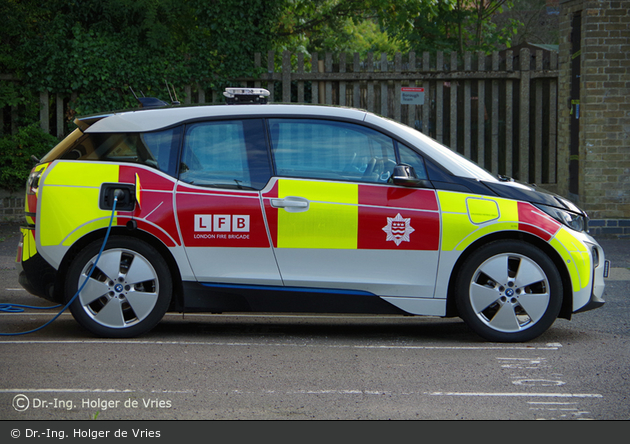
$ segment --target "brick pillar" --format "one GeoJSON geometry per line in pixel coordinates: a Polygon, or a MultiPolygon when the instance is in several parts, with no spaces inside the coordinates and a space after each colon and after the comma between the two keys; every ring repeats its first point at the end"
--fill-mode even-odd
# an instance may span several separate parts
{"type": "Polygon", "coordinates": [[[592,219],[611,220],[630,220],[630,16],[628,2],[617,0],[560,0],[560,45],[559,52],[560,72],[558,101],[559,105],[558,128],[558,190],[560,194],[572,198],[587,211],[592,219]],[[581,13],[581,63],[579,136],[579,156],[580,168],[578,197],[569,195],[568,183],[571,58],[571,23],[575,13],[581,13]]]}

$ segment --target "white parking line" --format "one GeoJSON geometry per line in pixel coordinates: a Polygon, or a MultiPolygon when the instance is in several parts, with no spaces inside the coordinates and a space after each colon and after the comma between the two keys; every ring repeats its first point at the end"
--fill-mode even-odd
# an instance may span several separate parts
{"type": "Polygon", "coordinates": [[[568,405],[577,404],[577,402],[565,402],[545,401],[527,401],[528,404],[535,405],[568,405]]]}
{"type": "MultiPolygon", "coordinates": [[[[0,393],[126,393],[147,392],[146,390],[126,389],[86,389],[64,388],[42,388],[38,389],[32,388],[16,388],[12,389],[0,389],[0,393]]],[[[150,390],[149,393],[194,393],[194,390],[150,390]]]]}
{"type": "Polygon", "coordinates": [[[434,396],[451,396],[474,397],[534,397],[557,398],[603,398],[603,395],[599,394],[577,393],[532,393],[514,392],[510,393],[492,392],[435,392],[427,394],[434,396]]]}
{"type": "Polygon", "coordinates": [[[241,342],[211,342],[189,341],[159,341],[137,340],[105,340],[96,339],[92,340],[0,340],[0,344],[18,344],[23,345],[28,344],[32,345],[43,344],[110,344],[143,345],[212,346],[228,346],[249,347],[253,346],[272,347],[305,347],[318,348],[325,347],[329,348],[362,349],[386,349],[390,350],[394,349],[415,350],[491,350],[525,350],[529,351],[542,350],[548,350],[553,351],[558,350],[558,347],[541,346],[537,347],[527,346],[422,346],[410,345],[406,346],[396,345],[323,345],[304,344],[299,342],[291,343],[263,343],[241,342]]]}
{"type": "MultiPolygon", "coordinates": [[[[483,397],[517,397],[540,398],[603,398],[602,394],[576,393],[512,393],[490,392],[405,392],[397,394],[406,396],[413,395],[483,397]]],[[[170,394],[184,394],[205,392],[205,390],[165,390],[119,389],[87,389],[65,388],[15,388],[11,389],[0,389],[0,393],[104,393],[131,393],[144,392],[170,394]]],[[[297,395],[396,395],[396,393],[387,390],[345,389],[319,389],[313,390],[303,389],[299,390],[278,391],[274,390],[252,391],[232,390],[231,393],[242,394],[254,394],[258,393],[269,394],[297,395]]],[[[576,403],[561,403],[527,402],[531,404],[546,405],[554,404],[563,405],[576,403]]],[[[219,390],[207,390],[211,393],[224,393],[219,390]]],[[[570,407],[565,407],[561,410],[576,410],[570,407]]]]}

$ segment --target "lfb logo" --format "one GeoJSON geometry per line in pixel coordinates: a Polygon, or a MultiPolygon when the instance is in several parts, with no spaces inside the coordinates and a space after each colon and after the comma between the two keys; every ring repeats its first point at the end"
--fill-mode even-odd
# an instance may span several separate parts
{"type": "Polygon", "coordinates": [[[387,234],[386,241],[393,241],[398,247],[403,241],[410,242],[410,235],[416,230],[410,226],[411,218],[403,218],[399,212],[395,218],[387,217],[387,225],[381,229],[387,234]]]}
{"type": "Polygon", "coordinates": [[[235,215],[215,214],[213,215],[194,215],[194,232],[250,232],[250,215],[235,215]]]}

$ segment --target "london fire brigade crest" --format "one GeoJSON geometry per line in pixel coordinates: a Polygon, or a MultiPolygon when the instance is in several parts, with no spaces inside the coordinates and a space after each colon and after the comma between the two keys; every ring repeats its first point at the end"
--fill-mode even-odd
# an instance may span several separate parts
{"type": "Polygon", "coordinates": [[[403,241],[410,242],[410,234],[416,230],[410,226],[411,218],[403,218],[400,214],[393,218],[387,217],[387,225],[381,229],[383,229],[387,235],[386,241],[394,241],[398,247],[403,241]]]}

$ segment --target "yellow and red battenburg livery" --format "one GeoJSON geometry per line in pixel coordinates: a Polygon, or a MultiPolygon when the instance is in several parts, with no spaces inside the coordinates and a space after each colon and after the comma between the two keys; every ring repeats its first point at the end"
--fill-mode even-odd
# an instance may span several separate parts
{"type": "Polygon", "coordinates": [[[318,312],[461,316],[474,332],[491,341],[527,341],[543,333],[556,319],[601,306],[607,263],[600,245],[586,232],[586,214],[566,199],[511,180],[500,179],[412,129],[361,110],[317,106],[252,104],[248,105],[162,108],[116,113],[77,119],[78,129],[43,158],[33,170],[27,185],[26,218],[16,260],[22,285],[32,293],[57,302],[73,301],[70,307],[77,322],[98,336],[133,337],[154,328],[166,311],[251,312],[318,312]],[[118,200],[110,235],[102,255],[97,256],[113,211],[113,195],[118,200]],[[83,291],[76,291],[87,278],[83,291]]]}

